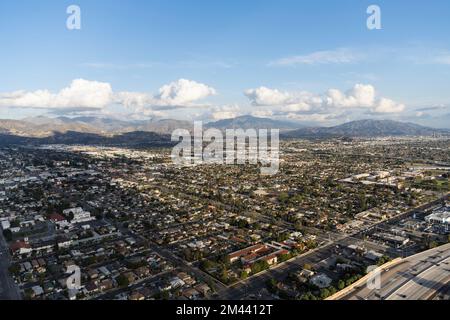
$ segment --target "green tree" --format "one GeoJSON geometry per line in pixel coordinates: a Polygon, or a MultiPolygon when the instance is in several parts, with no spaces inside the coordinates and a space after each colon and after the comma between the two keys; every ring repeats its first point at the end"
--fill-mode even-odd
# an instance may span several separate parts
{"type": "Polygon", "coordinates": [[[337,291],[335,287],[332,286],[328,288],[330,295],[330,296],[334,295],[337,291]]]}
{"type": "Polygon", "coordinates": [[[12,220],[10,224],[11,228],[16,228],[20,226],[20,222],[17,220],[12,220]]]}
{"type": "Polygon", "coordinates": [[[277,281],[273,278],[270,279],[266,281],[266,285],[268,290],[273,293],[277,293],[277,281]]]}
{"type": "Polygon", "coordinates": [[[7,229],[3,231],[3,234],[6,240],[8,241],[12,241],[13,237],[12,231],[9,229],[7,229]]]}
{"type": "Polygon", "coordinates": [[[214,264],[209,260],[206,259],[204,260],[200,263],[200,267],[201,269],[206,271],[207,270],[211,269],[212,268],[214,264]]]}
{"type": "Polygon", "coordinates": [[[361,211],[366,211],[367,209],[367,202],[366,197],[364,193],[360,193],[359,196],[359,206],[361,211]]]}
{"type": "Polygon", "coordinates": [[[268,262],[264,260],[260,262],[261,266],[262,271],[263,270],[266,270],[270,268],[270,266],[268,262]]]}
{"type": "Polygon", "coordinates": [[[279,256],[279,260],[280,262],[284,262],[290,259],[291,257],[291,255],[289,254],[283,254],[279,256]]]}
{"type": "Polygon", "coordinates": [[[325,299],[330,296],[330,291],[326,288],[322,289],[321,289],[320,293],[320,297],[321,299],[325,299]]]}
{"type": "Polygon", "coordinates": [[[284,203],[286,203],[288,201],[289,197],[289,195],[287,193],[283,192],[284,193],[280,193],[278,197],[279,202],[284,203]]]}
{"type": "Polygon", "coordinates": [[[17,275],[15,276],[19,275],[20,271],[20,267],[18,263],[11,265],[8,270],[9,270],[9,272],[13,275],[17,275]]]}
{"type": "Polygon", "coordinates": [[[170,292],[167,290],[165,290],[161,292],[161,299],[164,300],[168,300],[170,297],[170,292]]]}
{"type": "Polygon", "coordinates": [[[312,270],[312,266],[310,264],[306,263],[303,265],[303,269],[308,270],[312,271],[310,270],[312,270]]]}
{"type": "Polygon", "coordinates": [[[251,268],[252,272],[252,274],[256,274],[260,272],[261,272],[261,268],[259,264],[260,263],[254,263],[251,268]]]}
{"type": "Polygon", "coordinates": [[[432,241],[429,243],[429,247],[430,249],[435,248],[439,245],[438,244],[436,241],[432,241]]]}
{"type": "Polygon", "coordinates": [[[226,268],[227,267],[224,267],[221,272],[221,282],[225,283],[226,284],[227,284],[229,280],[228,271],[226,268]]]}
{"type": "Polygon", "coordinates": [[[118,285],[123,288],[123,287],[127,287],[129,284],[129,280],[122,274],[118,276],[116,280],[117,280],[118,285]]]}

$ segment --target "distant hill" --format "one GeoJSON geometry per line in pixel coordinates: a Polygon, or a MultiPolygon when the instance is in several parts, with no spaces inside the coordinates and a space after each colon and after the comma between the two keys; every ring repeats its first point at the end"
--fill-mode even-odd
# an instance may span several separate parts
{"type": "Polygon", "coordinates": [[[112,135],[136,131],[151,132],[162,134],[169,134],[178,128],[191,128],[193,124],[187,121],[169,120],[155,120],[127,121],[108,118],[88,117],[78,117],[74,118],[62,117],[55,118],[41,117],[35,117],[33,118],[26,118],[22,120],[0,120],[0,133],[28,137],[47,137],[51,136],[55,133],[65,133],[69,131],[83,133],[92,133],[102,135],[112,135]]]}
{"type": "Polygon", "coordinates": [[[21,120],[0,120],[0,133],[30,137],[45,137],[53,135],[56,132],[69,132],[67,131],[85,132],[102,134],[107,133],[101,129],[103,128],[96,127],[87,123],[75,121],[65,121],[61,118],[34,117],[36,118],[28,118],[21,120]]]}
{"type": "Polygon", "coordinates": [[[373,137],[396,136],[431,136],[435,134],[442,134],[446,135],[450,134],[450,130],[436,129],[426,127],[411,123],[407,123],[388,120],[359,120],[332,127],[316,127],[304,128],[290,131],[283,134],[283,138],[315,138],[338,137],[373,137]]]}
{"type": "Polygon", "coordinates": [[[6,134],[0,134],[0,145],[41,145],[45,144],[90,145],[112,146],[133,147],[168,147],[174,145],[169,135],[165,135],[149,132],[136,131],[117,135],[107,136],[91,133],[84,133],[68,131],[64,133],[56,133],[48,137],[28,137],[6,134]]]}
{"type": "Polygon", "coordinates": [[[174,130],[179,129],[184,129],[191,130],[193,127],[193,122],[176,120],[166,119],[151,121],[143,121],[136,125],[136,129],[140,131],[153,132],[163,134],[171,134],[174,130]]]}
{"type": "Polygon", "coordinates": [[[85,117],[78,117],[76,118],[64,118],[65,123],[83,123],[112,134],[137,131],[152,132],[163,134],[169,134],[178,128],[191,128],[193,123],[186,121],[175,120],[169,119],[147,120],[131,120],[127,121],[109,118],[85,117]]]}
{"type": "Polygon", "coordinates": [[[262,118],[245,115],[247,116],[242,116],[231,119],[227,119],[221,120],[214,122],[208,123],[206,126],[210,128],[216,128],[220,130],[231,129],[262,129],[271,129],[290,130],[297,129],[301,127],[298,123],[287,121],[283,121],[266,118],[262,118]]]}

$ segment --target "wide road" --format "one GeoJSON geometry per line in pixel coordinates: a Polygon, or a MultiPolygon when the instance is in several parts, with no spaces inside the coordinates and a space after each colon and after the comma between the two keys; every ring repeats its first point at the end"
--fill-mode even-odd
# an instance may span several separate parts
{"type": "Polygon", "coordinates": [[[433,299],[443,290],[447,288],[446,286],[450,281],[450,243],[446,245],[429,250],[404,259],[400,262],[392,267],[385,270],[380,274],[380,283],[381,285],[379,289],[372,289],[364,285],[357,287],[348,294],[340,298],[340,300],[426,300],[433,299]]]}
{"type": "Polygon", "coordinates": [[[0,300],[20,300],[21,296],[20,292],[16,284],[13,280],[9,273],[8,268],[9,268],[11,259],[10,260],[9,250],[8,246],[4,238],[0,227],[0,300]]]}

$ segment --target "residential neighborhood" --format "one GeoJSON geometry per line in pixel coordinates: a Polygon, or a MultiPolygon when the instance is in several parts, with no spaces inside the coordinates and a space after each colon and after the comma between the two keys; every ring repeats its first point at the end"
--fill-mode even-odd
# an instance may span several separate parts
{"type": "Polygon", "coordinates": [[[238,166],[204,165],[183,166],[171,163],[168,149],[141,149],[72,145],[47,145],[35,147],[7,147],[0,150],[1,175],[0,180],[0,219],[4,244],[2,274],[11,279],[15,291],[24,299],[119,299],[123,300],[256,298],[267,299],[325,299],[363,277],[370,265],[378,265],[449,242],[450,202],[448,198],[450,163],[448,140],[436,138],[402,138],[345,141],[339,140],[308,141],[294,140],[283,142],[281,150],[281,170],[276,176],[260,176],[257,166],[248,164],[238,166]],[[77,267],[80,272],[77,286],[73,283],[77,267]]]}

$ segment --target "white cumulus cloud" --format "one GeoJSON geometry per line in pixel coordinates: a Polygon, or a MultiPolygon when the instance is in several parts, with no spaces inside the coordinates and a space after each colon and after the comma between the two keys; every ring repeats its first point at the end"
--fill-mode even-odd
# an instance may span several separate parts
{"type": "Polygon", "coordinates": [[[405,109],[405,105],[383,97],[377,97],[375,87],[369,84],[357,84],[352,88],[345,92],[335,89],[329,89],[325,94],[317,94],[304,91],[290,93],[264,87],[246,90],[244,93],[248,98],[253,106],[260,107],[271,107],[279,112],[287,114],[297,114],[301,113],[312,114],[328,114],[332,113],[337,109],[365,109],[375,113],[397,113],[401,112],[405,109]]]}
{"type": "Polygon", "coordinates": [[[72,81],[69,87],[63,89],[56,93],[52,93],[48,90],[26,91],[17,91],[9,93],[0,93],[0,107],[44,108],[48,109],[63,108],[74,108],[101,109],[113,102],[113,92],[110,84],[106,83],[81,79],[77,79],[72,81]]]}
{"type": "Polygon", "coordinates": [[[405,110],[405,105],[403,104],[398,103],[390,99],[385,98],[381,98],[377,103],[377,105],[373,108],[373,112],[378,113],[399,113],[405,110]]]}
{"type": "Polygon", "coordinates": [[[216,94],[216,90],[204,84],[196,82],[191,80],[181,79],[163,86],[159,90],[158,94],[125,91],[119,92],[114,92],[110,83],[77,79],[72,81],[69,86],[54,93],[49,90],[19,91],[0,93],[0,107],[33,108],[58,110],[60,112],[68,112],[68,110],[82,112],[86,112],[90,110],[99,109],[103,110],[110,105],[121,105],[135,113],[155,116],[164,114],[158,110],[186,107],[192,108],[201,107],[195,102],[216,94]]]}
{"type": "Polygon", "coordinates": [[[374,106],[375,100],[375,88],[371,85],[356,84],[354,87],[345,94],[340,91],[336,89],[330,89],[327,94],[327,103],[331,106],[347,108],[356,108],[367,107],[369,108],[374,106]]]}
{"type": "Polygon", "coordinates": [[[224,105],[226,106],[214,107],[211,113],[209,118],[216,120],[231,119],[236,117],[240,115],[240,107],[237,105],[224,105]]]}
{"type": "Polygon", "coordinates": [[[159,93],[154,95],[146,93],[136,92],[120,92],[115,95],[117,103],[121,104],[128,108],[133,109],[151,108],[156,109],[166,109],[188,107],[200,107],[196,102],[216,94],[216,90],[215,89],[204,84],[193,81],[191,80],[181,79],[163,86],[159,89],[159,93]]]}
{"type": "Polygon", "coordinates": [[[150,95],[146,93],[132,92],[119,92],[115,94],[115,102],[119,104],[121,104],[127,108],[131,109],[135,109],[149,107],[154,104],[155,104],[155,99],[150,95]]]}
{"type": "Polygon", "coordinates": [[[166,85],[160,88],[159,93],[156,98],[162,105],[175,106],[180,106],[187,105],[195,101],[200,100],[205,98],[216,94],[216,90],[204,84],[189,80],[185,79],[181,79],[166,85]]]}
{"type": "Polygon", "coordinates": [[[314,106],[322,105],[322,98],[305,91],[294,93],[283,92],[279,90],[265,87],[261,87],[259,88],[246,90],[244,93],[251,102],[252,105],[257,107],[270,106],[280,107],[281,110],[285,112],[292,112],[309,111],[314,106]]]}
{"type": "Polygon", "coordinates": [[[290,98],[290,96],[288,93],[282,92],[276,89],[272,89],[265,87],[261,87],[256,89],[250,89],[245,91],[245,95],[250,99],[251,103],[255,106],[273,106],[287,104],[290,98]]]}

